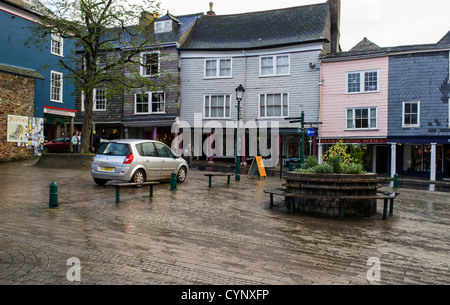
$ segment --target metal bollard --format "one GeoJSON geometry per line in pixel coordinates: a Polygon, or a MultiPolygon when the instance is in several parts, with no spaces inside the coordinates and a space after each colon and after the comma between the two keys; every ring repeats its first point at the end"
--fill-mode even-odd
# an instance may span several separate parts
{"type": "Polygon", "coordinates": [[[176,190],[177,188],[177,176],[175,172],[172,172],[171,177],[171,183],[170,190],[176,190]]]}
{"type": "Polygon", "coordinates": [[[58,187],[56,182],[52,182],[50,185],[49,200],[49,208],[58,208],[58,187]]]}
{"type": "Polygon", "coordinates": [[[398,188],[399,186],[399,177],[397,173],[394,175],[393,182],[394,180],[393,184],[393,188],[398,188]]]}

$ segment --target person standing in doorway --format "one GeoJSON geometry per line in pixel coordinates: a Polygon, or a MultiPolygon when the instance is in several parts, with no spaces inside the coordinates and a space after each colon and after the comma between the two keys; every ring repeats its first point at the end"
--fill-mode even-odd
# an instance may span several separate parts
{"type": "Polygon", "coordinates": [[[71,140],[73,147],[73,153],[78,153],[79,151],[80,141],[79,132],[77,131],[75,131],[73,136],[72,136],[71,140]]]}

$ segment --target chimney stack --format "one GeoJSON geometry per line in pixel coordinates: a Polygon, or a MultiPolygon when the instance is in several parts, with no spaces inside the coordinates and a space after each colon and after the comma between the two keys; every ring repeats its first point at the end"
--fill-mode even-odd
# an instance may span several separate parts
{"type": "Polygon", "coordinates": [[[139,20],[139,26],[143,28],[146,28],[153,22],[154,18],[154,14],[153,14],[149,12],[144,12],[146,11],[142,12],[140,17],[139,20]]]}
{"type": "Polygon", "coordinates": [[[331,30],[331,53],[341,52],[340,45],[340,21],[341,5],[341,1],[339,0],[328,0],[328,1],[330,8],[331,30]]]}
{"type": "Polygon", "coordinates": [[[207,13],[208,16],[214,16],[216,15],[214,11],[213,10],[213,2],[209,2],[210,9],[207,13]]]}

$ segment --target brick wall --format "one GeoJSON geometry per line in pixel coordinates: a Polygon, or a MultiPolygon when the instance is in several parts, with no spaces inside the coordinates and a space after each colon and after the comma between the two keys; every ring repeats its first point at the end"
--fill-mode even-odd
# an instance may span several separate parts
{"type": "Polygon", "coordinates": [[[15,115],[33,117],[34,113],[35,85],[35,80],[31,78],[8,74],[0,72],[0,161],[7,161],[29,157],[33,155],[33,150],[23,147],[18,147],[17,143],[13,142],[7,142],[7,123],[8,115],[15,115]]]}

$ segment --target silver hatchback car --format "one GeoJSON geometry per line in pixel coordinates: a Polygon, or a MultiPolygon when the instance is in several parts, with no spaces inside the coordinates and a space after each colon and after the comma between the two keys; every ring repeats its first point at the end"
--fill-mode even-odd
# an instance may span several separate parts
{"type": "Polygon", "coordinates": [[[97,154],[93,157],[91,167],[91,174],[95,182],[100,185],[104,185],[110,180],[123,180],[138,183],[153,180],[157,180],[171,178],[172,171],[176,173],[178,182],[184,182],[186,178],[188,166],[186,161],[182,158],[178,156],[167,146],[159,141],[131,139],[125,139],[123,140],[114,140],[102,142],[100,146],[97,154]]]}

